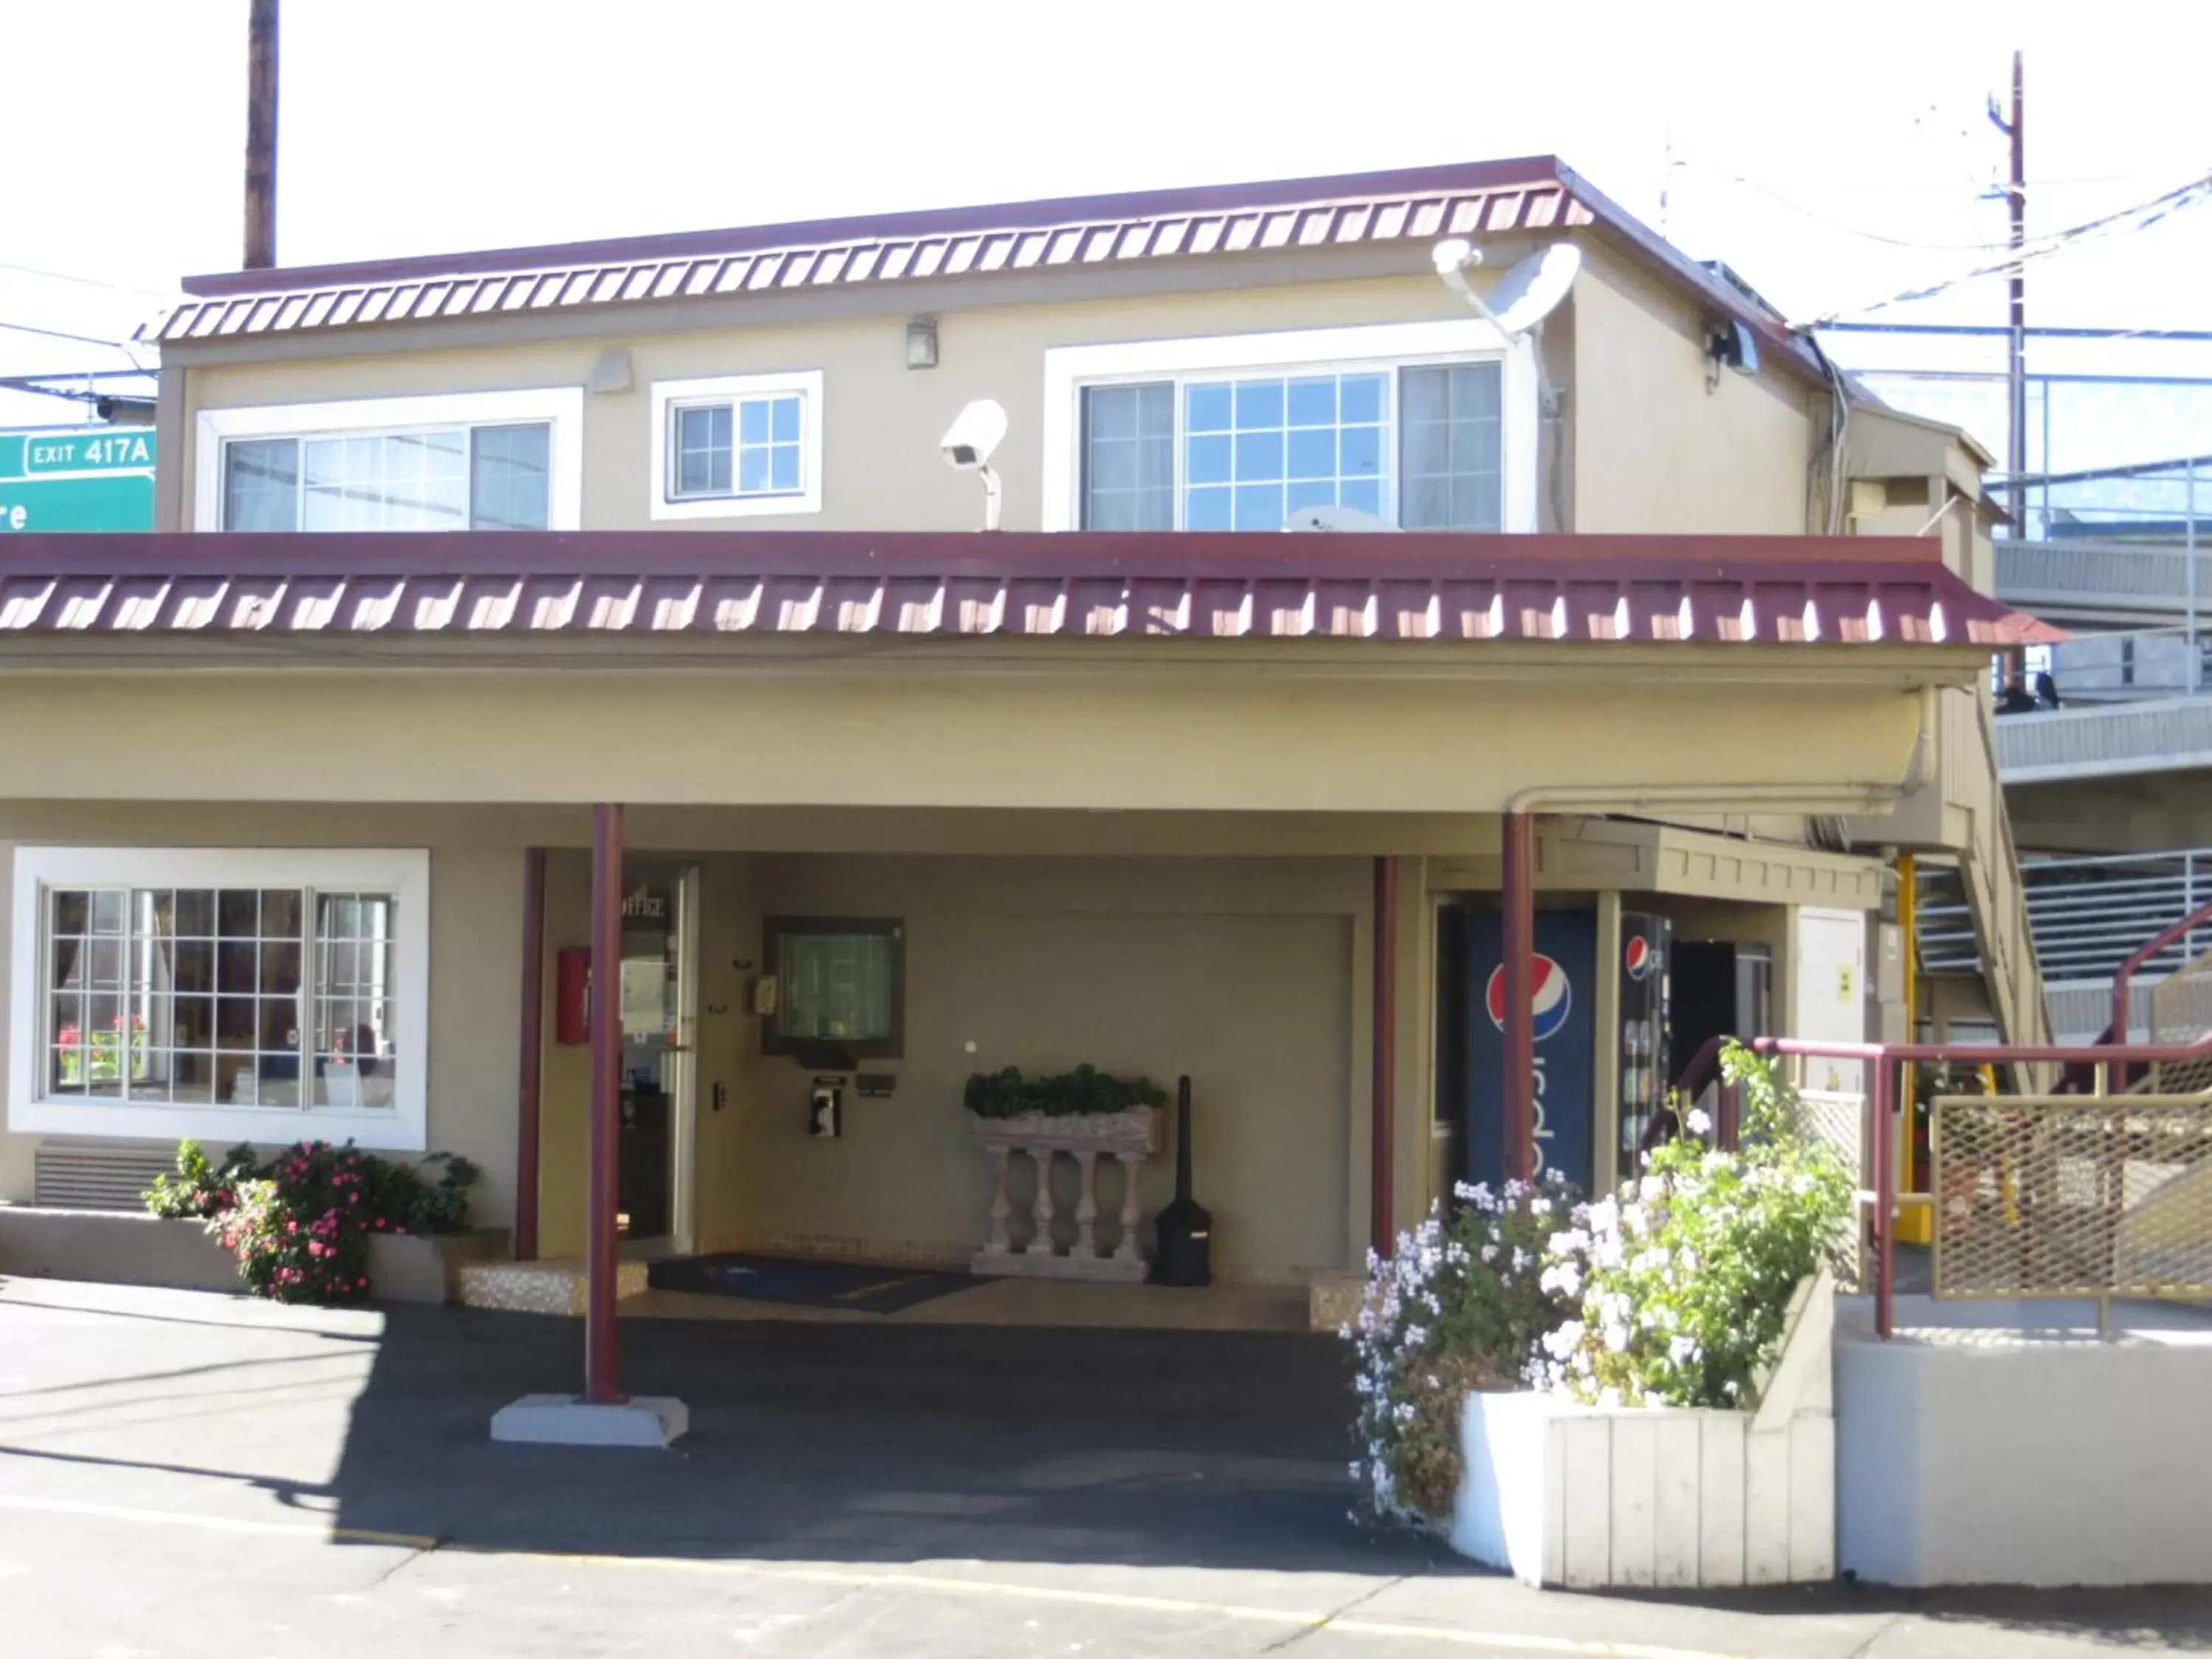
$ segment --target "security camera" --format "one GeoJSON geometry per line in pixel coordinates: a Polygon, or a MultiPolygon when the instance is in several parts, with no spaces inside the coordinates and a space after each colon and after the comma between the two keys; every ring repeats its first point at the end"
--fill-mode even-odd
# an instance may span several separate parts
{"type": "Polygon", "coordinates": [[[945,434],[940,447],[947,463],[957,471],[987,471],[989,459],[1006,433],[1009,420],[1004,408],[993,399],[979,399],[967,404],[945,434]]]}
{"type": "Polygon", "coordinates": [[[1009,421],[1004,408],[994,399],[973,400],[962,410],[940,441],[941,453],[954,471],[976,472],[985,486],[985,530],[994,531],[1000,528],[1001,483],[989,460],[1006,433],[1009,421]]]}

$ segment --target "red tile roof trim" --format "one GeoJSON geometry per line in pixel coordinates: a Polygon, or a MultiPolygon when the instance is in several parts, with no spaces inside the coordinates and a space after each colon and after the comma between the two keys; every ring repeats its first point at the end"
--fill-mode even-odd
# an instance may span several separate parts
{"type": "Polygon", "coordinates": [[[659,532],[451,535],[18,535],[0,546],[0,639],[69,635],[177,637],[641,634],[1097,636],[1687,644],[2003,646],[2063,639],[2063,634],[1973,591],[1931,556],[1926,539],[1333,535],[1294,536],[659,532]]]}
{"type": "Polygon", "coordinates": [[[1741,319],[1806,371],[1825,375],[1806,342],[1590,185],[1555,156],[1543,155],[1376,173],[1091,196],[321,266],[219,273],[186,279],[186,299],[140,333],[161,343],[343,328],[529,309],[568,308],[1097,264],[1235,254],[1255,250],[1552,232],[1601,225],[1623,240],[1638,260],[1701,296],[1717,313],[1741,319]]]}

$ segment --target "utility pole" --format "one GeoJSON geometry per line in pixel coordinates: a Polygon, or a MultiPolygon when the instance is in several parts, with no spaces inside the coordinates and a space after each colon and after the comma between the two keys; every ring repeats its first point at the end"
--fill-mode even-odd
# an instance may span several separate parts
{"type": "Polygon", "coordinates": [[[279,0],[251,0],[249,25],[248,106],[246,150],[243,269],[268,269],[276,264],[276,210],[279,60],[279,0]]]}
{"type": "Polygon", "coordinates": [[[1989,100],[1989,118],[2011,141],[2008,191],[2010,252],[2008,359],[2008,424],[2007,467],[2009,477],[2008,503],[2015,538],[2023,534],[2026,526],[2027,500],[2026,471],[2027,422],[2027,412],[2025,270],[2022,260],[2025,246],[2025,174],[2023,53],[2016,49],[2013,55],[2009,120],[1999,114],[1994,95],[1989,100]]]}

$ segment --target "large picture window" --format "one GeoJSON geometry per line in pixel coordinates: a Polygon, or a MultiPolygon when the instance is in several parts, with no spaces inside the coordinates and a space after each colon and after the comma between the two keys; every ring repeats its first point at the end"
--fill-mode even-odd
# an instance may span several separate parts
{"type": "Polygon", "coordinates": [[[395,532],[574,530],[580,526],[580,386],[352,400],[319,404],[252,405],[203,410],[198,417],[192,522],[197,530],[243,532],[395,532]]]}
{"type": "Polygon", "coordinates": [[[1103,531],[1279,531],[1308,508],[1342,508],[1407,532],[1528,532],[1538,528],[1538,400],[1534,347],[1473,319],[1051,348],[1045,353],[1044,527],[1103,531]]]}
{"type": "Polygon", "coordinates": [[[540,530],[550,528],[551,424],[532,422],[422,431],[231,441],[224,447],[224,528],[234,531],[369,531],[540,530]]]}
{"type": "Polygon", "coordinates": [[[265,1142],[311,1135],[402,1148],[422,1145],[427,854],[24,848],[17,855],[10,1127],[170,1137],[219,1133],[265,1142]]]}
{"type": "Polygon", "coordinates": [[[1295,512],[1317,507],[1345,507],[1407,529],[1496,532],[1502,528],[1500,366],[1495,362],[1346,368],[1334,372],[1096,385],[1082,387],[1084,529],[1279,532],[1295,512]]]}

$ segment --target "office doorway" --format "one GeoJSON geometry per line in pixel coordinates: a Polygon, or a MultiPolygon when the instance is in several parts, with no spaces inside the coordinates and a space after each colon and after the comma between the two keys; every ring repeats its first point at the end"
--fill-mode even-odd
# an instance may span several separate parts
{"type": "Polygon", "coordinates": [[[632,858],[624,861],[620,984],[622,1062],[617,1212],[620,1237],[626,1253],[644,1255],[684,1252],[692,1249],[699,940],[698,866],[668,859],[632,858]]]}

